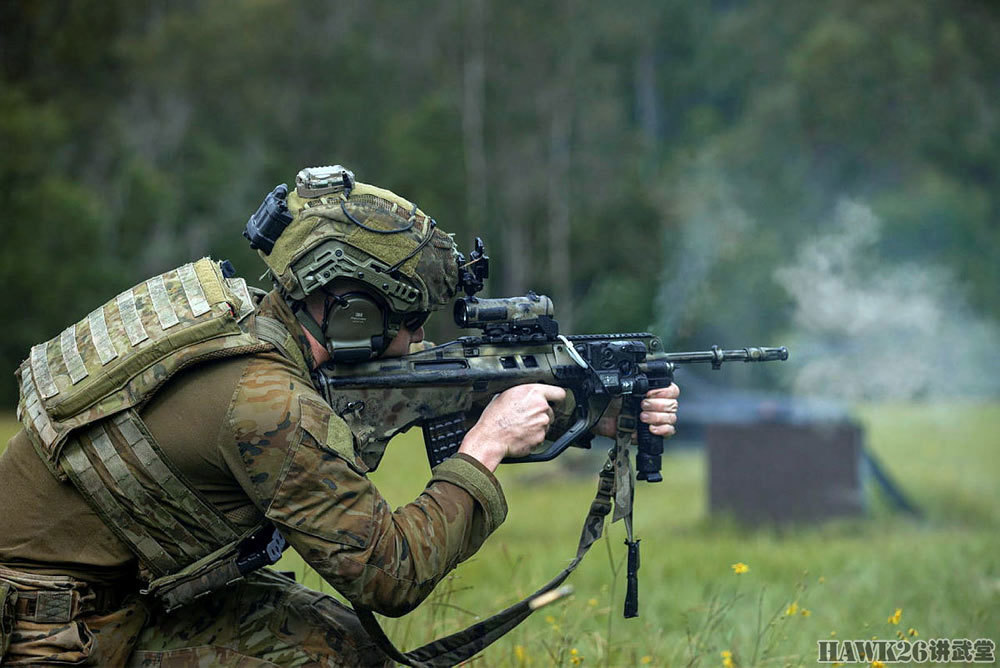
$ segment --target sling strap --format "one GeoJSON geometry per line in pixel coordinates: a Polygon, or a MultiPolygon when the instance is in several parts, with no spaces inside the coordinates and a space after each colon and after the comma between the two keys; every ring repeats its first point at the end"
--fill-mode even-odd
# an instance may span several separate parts
{"type": "Polygon", "coordinates": [[[391,659],[406,666],[421,668],[435,668],[455,665],[475,655],[512,630],[538,609],[572,592],[570,587],[560,587],[579,564],[594,542],[602,536],[606,516],[611,512],[614,499],[615,513],[614,521],[625,517],[631,555],[633,545],[639,541],[632,541],[631,518],[633,478],[626,448],[631,438],[630,423],[620,418],[615,444],[599,474],[597,493],[591,504],[583,525],[575,557],[563,571],[537,591],[510,607],[457,633],[441,638],[404,654],[395,647],[385,634],[370,608],[355,604],[354,608],[362,625],[368,634],[391,659]]]}

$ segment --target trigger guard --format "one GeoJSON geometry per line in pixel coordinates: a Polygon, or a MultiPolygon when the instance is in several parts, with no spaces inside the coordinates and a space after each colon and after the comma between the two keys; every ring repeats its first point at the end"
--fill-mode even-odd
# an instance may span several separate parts
{"type": "Polygon", "coordinates": [[[581,418],[558,439],[551,444],[545,451],[538,453],[533,453],[523,457],[511,457],[502,459],[502,463],[533,463],[549,461],[553,459],[564,451],[580,436],[587,431],[590,426],[589,418],[581,418]]]}
{"type": "Polygon", "coordinates": [[[606,410],[610,401],[598,409],[588,401],[581,401],[581,395],[586,399],[593,399],[593,396],[588,397],[585,392],[577,388],[569,387],[576,402],[577,410],[584,409],[584,414],[568,429],[546,449],[541,452],[532,453],[523,457],[507,457],[500,461],[505,464],[520,463],[534,463],[550,461],[570,447],[576,439],[585,434],[600,418],[606,410]]]}

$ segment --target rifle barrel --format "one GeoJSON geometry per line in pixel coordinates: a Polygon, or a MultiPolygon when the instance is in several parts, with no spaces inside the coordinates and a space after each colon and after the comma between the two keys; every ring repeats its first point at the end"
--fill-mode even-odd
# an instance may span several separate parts
{"type": "Polygon", "coordinates": [[[665,354],[666,361],[677,364],[702,363],[710,363],[715,367],[726,361],[760,362],[773,361],[782,361],[788,359],[788,351],[786,347],[750,347],[733,350],[723,350],[714,345],[710,351],[669,353],[665,354]]]}

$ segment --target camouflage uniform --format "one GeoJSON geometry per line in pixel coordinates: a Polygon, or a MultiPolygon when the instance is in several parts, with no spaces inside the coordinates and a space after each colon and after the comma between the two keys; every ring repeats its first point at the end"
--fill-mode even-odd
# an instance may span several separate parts
{"type": "MultiPolygon", "coordinates": [[[[506,516],[506,504],[498,482],[478,461],[460,454],[435,468],[425,491],[413,502],[393,512],[366,475],[368,468],[354,450],[351,432],[314,389],[309,374],[314,362],[300,327],[283,299],[275,291],[262,298],[249,322],[270,318],[296,337],[284,350],[268,344],[235,349],[239,354],[188,366],[133,408],[172,472],[192,486],[237,535],[269,519],[309,564],[350,601],[391,616],[406,614],[422,601],[444,575],[473,553],[506,516]]],[[[141,560],[71,484],[60,478],[32,429],[19,431],[0,460],[0,485],[5,491],[5,514],[0,519],[0,655],[7,666],[41,661],[98,665],[368,665],[387,662],[360,627],[354,613],[330,597],[308,589],[272,571],[261,570],[192,604],[167,613],[137,592],[139,578],[150,580],[141,560]]],[[[38,425],[38,416],[22,398],[23,419],[38,425]]],[[[149,313],[141,312],[146,327],[156,327],[149,313]]],[[[84,440],[86,456],[93,460],[93,445],[84,440]]],[[[73,376],[72,360],[66,354],[66,374],[73,376]]],[[[197,536],[197,526],[178,528],[197,536]]],[[[121,453],[130,467],[132,454],[121,453]]],[[[102,418],[97,425],[120,419],[102,418]]]]}

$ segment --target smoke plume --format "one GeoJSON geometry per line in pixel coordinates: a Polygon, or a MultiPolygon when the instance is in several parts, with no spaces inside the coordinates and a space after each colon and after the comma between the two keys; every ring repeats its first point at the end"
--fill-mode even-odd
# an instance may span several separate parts
{"type": "Polygon", "coordinates": [[[1000,335],[997,323],[971,312],[954,277],[942,267],[911,263],[887,265],[879,256],[876,248],[882,237],[881,222],[867,206],[846,199],[837,206],[830,232],[801,246],[795,262],[776,271],[775,278],[793,298],[797,308],[789,346],[798,372],[794,388],[800,394],[834,396],[850,400],[972,396],[994,396],[1000,393],[1000,357],[996,350],[1000,335]]]}
{"type": "Polygon", "coordinates": [[[670,244],[677,246],[673,254],[677,259],[677,264],[669,267],[663,275],[655,304],[658,319],[654,326],[655,330],[667,336],[677,331],[680,319],[697,299],[711,271],[723,256],[736,250],[736,246],[750,233],[756,223],[737,202],[734,190],[710,151],[698,156],[671,193],[675,214],[684,222],[679,235],[670,238],[670,244]]]}

